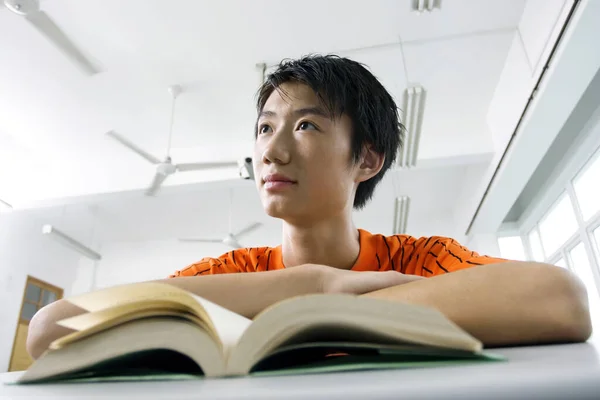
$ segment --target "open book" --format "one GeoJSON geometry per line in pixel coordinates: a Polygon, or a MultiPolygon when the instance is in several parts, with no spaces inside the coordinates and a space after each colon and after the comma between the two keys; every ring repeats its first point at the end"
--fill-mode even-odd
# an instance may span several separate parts
{"type": "Polygon", "coordinates": [[[251,320],[183,290],[164,283],[148,282],[120,286],[72,297],[68,301],[90,312],[58,322],[74,332],[53,342],[48,351],[21,376],[18,383],[76,380],[173,379],[201,377],[237,376],[251,374],[277,374],[423,366],[498,359],[481,352],[483,345],[436,310],[420,306],[347,295],[308,295],[285,300],[270,307],[251,320]]]}

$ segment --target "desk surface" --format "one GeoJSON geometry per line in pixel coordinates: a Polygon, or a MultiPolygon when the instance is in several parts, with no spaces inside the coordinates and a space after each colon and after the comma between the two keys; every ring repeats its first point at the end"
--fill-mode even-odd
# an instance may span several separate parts
{"type": "MultiPolygon", "coordinates": [[[[597,347],[589,343],[577,344],[497,349],[493,352],[508,356],[509,362],[404,370],[373,371],[278,377],[242,378],[171,382],[62,384],[19,386],[0,385],[0,398],[24,397],[59,399],[67,397],[89,398],[106,397],[122,398],[129,397],[142,397],[148,399],[170,398],[223,399],[338,399],[378,399],[395,398],[418,399],[445,399],[449,398],[474,399],[496,398],[501,399],[600,399],[600,356],[597,347]]],[[[14,380],[21,372],[0,374],[0,380],[4,382],[14,380]]]]}

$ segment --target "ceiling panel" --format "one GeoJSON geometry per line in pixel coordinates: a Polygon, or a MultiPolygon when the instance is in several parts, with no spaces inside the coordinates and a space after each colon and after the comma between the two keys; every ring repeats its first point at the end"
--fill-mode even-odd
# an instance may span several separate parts
{"type": "Polygon", "coordinates": [[[408,84],[418,84],[424,87],[426,94],[426,100],[419,153],[419,158],[434,158],[441,155],[447,156],[466,153],[488,152],[493,148],[486,120],[487,110],[502,70],[513,36],[512,32],[502,31],[455,38],[448,38],[430,41],[404,44],[408,84]]]}
{"type": "Polygon", "coordinates": [[[205,0],[166,1],[152,0],[130,0],[126,2],[118,0],[56,1],[48,0],[45,5],[47,10],[67,32],[77,33],[108,69],[128,63],[177,64],[183,59],[201,68],[201,72],[218,72],[225,68],[229,71],[236,71],[240,61],[258,60],[275,61],[287,56],[296,56],[298,52],[336,51],[344,49],[368,46],[377,43],[396,41],[397,22],[403,3],[392,0],[380,0],[372,2],[335,0],[327,1],[309,0],[301,3],[267,0],[248,1],[240,0],[209,1],[205,0]],[[111,27],[100,31],[97,26],[111,27]]]}
{"type": "Polygon", "coordinates": [[[364,64],[377,78],[392,95],[399,106],[400,106],[407,83],[401,44],[393,44],[373,47],[365,49],[361,49],[350,51],[340,53],[340,56],[347,57],[364,64]]]}
{"type": "Polygon", "coordinates": [[[516,28],[526,3],[526,0],[440,0],[441,8],[420,14],[408,12],[408,1],[398,2],[404,5],[401,9],[400,18],[398,22],[399,35],[403,41],[421,41],[444,37],[452,37],[468,35],[473,33],[506,29],[510,30],[516,28]]]}

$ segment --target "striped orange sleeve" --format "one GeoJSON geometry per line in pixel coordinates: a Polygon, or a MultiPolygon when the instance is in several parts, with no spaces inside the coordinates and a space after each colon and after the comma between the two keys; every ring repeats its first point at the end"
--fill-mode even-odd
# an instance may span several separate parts
{"type": "Polygon", "coordinates": [[[216,258],[207,257],[182,269],[177,271],[169,276],[169,278],[220,274],[246,272],[248,272],[248,259],[247,255],[248,251],[245,249],[237,249],[224,254],[216,258]]]}
{"type": "Polygon", "coordinates": [[[401,272],[429,277],[482,265],[506,262],[510,260],[482,255],[468,249],[453,239],[445,237],[423,237],[418,239],[408,236],[404,236],[402,241],[405,259],[403,263],[404,271],[401,272]]]}
{"type": "Polygon", "coordinates": [[[271,254],[273,249],[268,247],[259,247],[257,248],[249,248],[248,253],[246,269],[249,272],[253,272],[266,271],[283,268],[283,266],[277,265],[276,260],[271,260],[271,254]]]}

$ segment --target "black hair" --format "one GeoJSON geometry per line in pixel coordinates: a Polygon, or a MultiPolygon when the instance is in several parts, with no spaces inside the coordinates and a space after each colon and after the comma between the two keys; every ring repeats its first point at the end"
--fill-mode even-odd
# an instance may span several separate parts
{"type": "MultiPolygon", "coordinates": [[[[379,173],[368,180],[360,183],[357,190],[353,205],[355,209],[362,209],[372,197],[376,186],[396,159],[397,152],[403,143],[404,127],[400,121],[398,108],[392,96],[369,70],[361,63],[335,55],[309,55],[296,60],[286,59],[279,64],[276,70],[267,76],[258,91],[256,106],[259,114],[271,94],[286,82],[297,82],[309,86],[317,95],[330,113],[332,119],[345,113],[350,118],[352,125],[352,138],[351,142],[352,162],[356,163],[360,160],[364,146],[368,144],[372,145],[375,151],[385,156],[384,164],[379,173]]],[[[255,124],[255,138],[258,132],[255,124]]]]}

